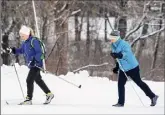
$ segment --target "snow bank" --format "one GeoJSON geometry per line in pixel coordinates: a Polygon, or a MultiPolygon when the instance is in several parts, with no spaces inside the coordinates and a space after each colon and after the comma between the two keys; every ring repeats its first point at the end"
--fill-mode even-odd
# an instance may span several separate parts
{"type": "MultiPolygon", "coordinates": [[[[73,83],[77,85],[82,85],[82,88],[80,89],[60,79],[56,76],[51,74],[46,73],[41,73],[43,78],[48,86],[55,95],[55,97],[52,101],[50,105],[41,105],[45,100],[45,95],[39,87],[35,83],[34,89],[33,106],[21,106],[16,104],[20,103],[23,99],[22,95],[16,74],[13,66],[8,66],[2,65],[1,68],[1,106],[2,114],[48,114],[87,114],[85,113],[92,114],[149,114],[164,114],[164,82],[145,81],[151,88],[155,93],[159,95],[158,104],[154,107],[150,107],[150,101],[140,89],[133,83],[133,85],[138,93],[142,100],[145,105],[145,107],[141,104],[136,94],[132,88],[129,82],[126,85],[126,102],[124,108],[115,108],[111,106],[111,105],[116,103],[118,98],[117,91],[117,82],[111,81],[106,78],[96,77],[89,77],[88,71],[81,71],[75,74],[69,71],[66,76],[61,75],[60,77],[73,83]],[[6,104],[6,101],[8,101],[9,105],[6,104]]],[[[16,66],[24,93],[26,95],[26,79],[29,69],[25,66],[19,66],[17,63],[16,66]]]]}

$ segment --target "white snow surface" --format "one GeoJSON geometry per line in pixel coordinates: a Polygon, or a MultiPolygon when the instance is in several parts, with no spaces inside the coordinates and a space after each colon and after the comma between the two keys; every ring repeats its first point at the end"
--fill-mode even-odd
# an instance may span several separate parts
{"type": "MultiPolygon", "coordinates": [[[[143,102],[145,106],[143,106],[133,89],[130,83],[131,82],[127,82],[126,86],[126,101],[125,106],[120,108],[112,107],[112,105],[116,103],[118,99],[117,88],[117,82],[110,80],[106,78],[96,77],[89,77],[88,71],[81,71],[75,74],[71,72],[64,76],[58,76],[72,82],[78,85],[82,85],[81,89],[71,85],[64,81],[60,79],[54,75],[46,73],[41,73],[43,79],[46,83],[52,92],[54,93],[55,97],[49,105],[43,105],[42,103],[45,101],[46,97],[42,90],[34,83],[33,105],[18,105],[23,99],[23,98],[19,84],[14,68],[14,66],[8,66],[2,65],[1,68],[1,114],[164,114],[164,82],[145,81],[149,86],[152,90],[154,92],[159,96],[157,104],[155,107],[150,107],[150,100],[143,92],[143,91],[132,82],[133,85],[143,102]],[[8,104],[5,104],[7,100],[8,104]]],[[[26,79],[29,69],[25,66],[20,66],[15,63],[23,89],[23,91],[26,96],[26,79]]]]}

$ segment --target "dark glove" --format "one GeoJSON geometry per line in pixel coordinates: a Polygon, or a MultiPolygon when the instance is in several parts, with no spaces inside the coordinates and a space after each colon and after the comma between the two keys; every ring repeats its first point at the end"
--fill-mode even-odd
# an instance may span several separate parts
{"type": "Polygon", "coordinates": [[[113,73],[118,74],[118,70],[115,66],[115,68],[113,68],[113,73]]]}
{"type": "Polygon", "coordinates": [[[12,49],[12,53],[15,54],[16,54],[16,48],[14,47],[12,48],[10,49],[12,49]]]}
{"type": "Polygon", "coordinates": [[[123,54],[121,52],[117,53],[113,53],[111,52],[110,54],[112,57],[116,59],[117,58],[121,59],[123,56],[123,54]]]}
{"type": "Polygon", "coordinates": [[[119,65],[116,61],[116,66],[117,67],[113,68],[112,72],[113,70],[113,73],[118,74],[119,69],[119,65]]]}

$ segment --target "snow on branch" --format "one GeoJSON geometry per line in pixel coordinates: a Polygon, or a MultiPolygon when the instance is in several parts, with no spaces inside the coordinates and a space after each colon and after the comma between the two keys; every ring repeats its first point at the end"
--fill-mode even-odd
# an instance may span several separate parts
{"type": "Polygon", "coordinates": [[[66,1],[65,3],[61,9],[56,12],[59,13],[60,13],[64,11],[67,6],[67,5],[66,1]]]}
{"type": "Polygon", "coordinates": [[[107,15],[104,15],[107,17],[105,17],[107,20],[111,29],[114,30],[114,28],[113,28],[111,23],[107,15]]]}
{"type": "Polygon", "coordinates": [[[139,22],[139,23],[134,29],[127,33],[124,39],[126,39],[124,40],[128,39],[129,36],[138,30],[141,26],[143,21],[146,16],[147,15],[143,15],[139,22]]]}
{"type": "Polygon", "coordinates": [[[80,10],[82,9],[78,9],[78,10],[72,12],[71,15],[74,15],[82,11],[80,10]]]}
{"type": "Polygon", "coordinates": [[[66,19],[67,21],[69,17],[76,14],[76,13],[81,12],[81,9],[80,9],[76,11],[74,11],[71,13],[70,13],[69,9],[67,15],[62,19],[64,20],[60,23],[60,27],[65,21],[66,23],[66,19]]]}
{"type": "Polygon", "coordinates": [[[164,27],[159,30],[153,32],[147,35],[136,37],[138,38],[134,39],[132,43],[131,44],[132,47],[138,40],[147,38],[161,32],[165,30],[165,27],[164,27]]]}
{"type": "Polygon", "coordinates": [[[126,39],[124,40],[128,39],[129,36],[135,32],[140,28],[142,24],[144,19],[146,18],[147,14],[147,6],[153,1],[151,0],[149,2],[144,5],[143,15],[140,20],[138,24],[134,29],[127,33],[124,39],[126,39]]]}
{"type": "Polygon", "coordinates": [[[156,24],[144,23],[151,26],[161,26],[159,25],[165,26],[165,22],[164,24],[156,24]]]}
{"type": "Polygon", "coordinates": [[[98,67],[108,65],[110,63],[102,63],[104,64],[97,65],[93,65],[93,64],[82,67],[77,69],[72,72],[75,73],[83,69],[90,67],[98,67]]]}

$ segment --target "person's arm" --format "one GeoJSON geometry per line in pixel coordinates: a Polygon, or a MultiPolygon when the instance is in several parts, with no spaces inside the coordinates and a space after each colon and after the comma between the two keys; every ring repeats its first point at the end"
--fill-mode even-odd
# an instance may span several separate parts
{"type": "Polygon", "coordinates": [[[23,50],[24,44],[23,42],[20,48],[17,48],[13,47],[12,49],[12,53],[15,54],[23,54],[24,52],[24,48],[23,50]]]}
{"type": "Polygon", "coordinates": [[[122,54],[122,59],[127,59],[128,54],[131,52],[131,46],[127,43],[123,44],[121,51],[122,50],[121,52],[122,54]]]}
{"type": "Polygon", "coordinates": [[[129,44],[125,42],[124,42],[121,47],[121,51],[117,53],[112,53],[111,51],[111,56],[116,59],[116,58],[121,59],[126,59],[128,54],[129,54],[130,51],[131,53],[131,48],[129,44]]]}

